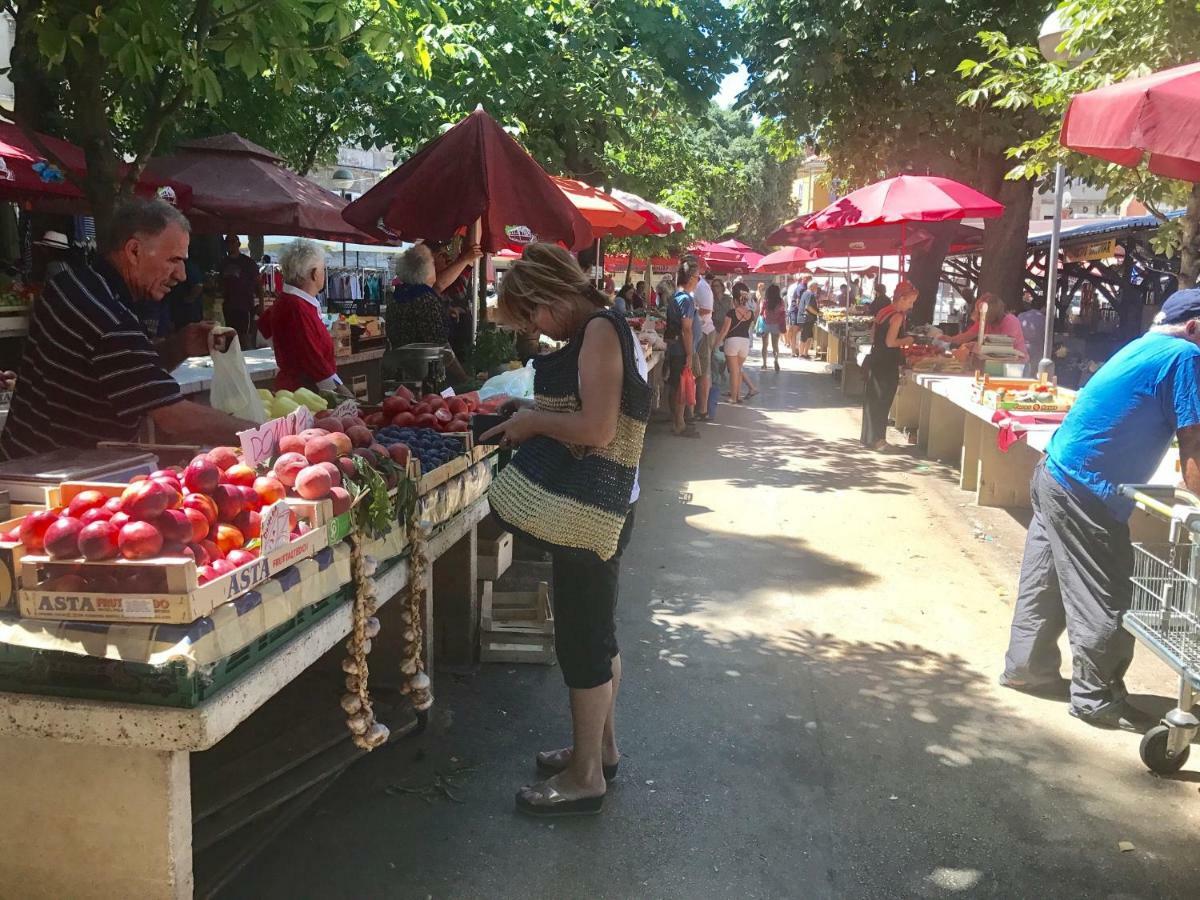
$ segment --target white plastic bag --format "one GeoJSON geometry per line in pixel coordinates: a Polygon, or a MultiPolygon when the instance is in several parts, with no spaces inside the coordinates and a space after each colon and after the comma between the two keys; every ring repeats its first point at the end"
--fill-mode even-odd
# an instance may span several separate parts
{"type": "Polygon", "coordinates": [[[213,378],[210,390],[210,406],[239,418],[261,424],[266,421],[266,411],[247,370],[239,339],[235,331],[225,351],[221,352],[214,345],[215,330],[209,334],[210,353],[212,360],[213,378]]]}
{"type": "Polygon", "coordinates": [[[495,396],[505,396],[515,399],[531,399],[534,395],[534,376],[533,361],[531,358],[524,368],[507,371],[491,378],[479,389],[479,396],[482,401],[495,396]]]}

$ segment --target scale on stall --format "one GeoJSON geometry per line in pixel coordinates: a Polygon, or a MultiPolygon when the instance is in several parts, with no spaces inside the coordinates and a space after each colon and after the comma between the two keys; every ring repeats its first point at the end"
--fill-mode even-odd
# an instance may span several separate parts
{"type": "Polygon", "coordinates": [[[135,475],[152,473],[158,466],[157,459],[152,453],[100,448],[89,449],[65,448],[34,456],[0,463],[0,489],[8,492],[13,503],[46,504],[48,499],[48,491],[67,481],[127,482],[135,475]]]}
{"type": "Polygon", "coordinates": [[[431,393],[439,393],[447,386],[444,359],[445,349],[442,345],[430,343],[412,343],[388,351],[386,358],[387,367],[391,369],[391,377],[396,383],[406,386],[418,396],[431,393]]]}

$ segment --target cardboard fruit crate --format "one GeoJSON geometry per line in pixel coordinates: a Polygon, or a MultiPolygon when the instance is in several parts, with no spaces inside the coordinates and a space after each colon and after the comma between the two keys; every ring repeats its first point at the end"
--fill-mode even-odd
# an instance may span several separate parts
{"type": "Polygon", "coordinates": [[[541,582],[535,592],[494,592],[492,581],[484,581],[481,593],[480,659],[484,662],[532,663],[550,665],[556,662],[554,644],[554,619],[547,583],[541,582]]]}
{"type": "MultiPolygon", "coordinates": [[[[245,565],[200,585],[197,563],[190,557],[169,556],[143,560],[114,559],[102,561],[56,560],[44,555],[25,554],[19,559],[18,606],[21,616],[37,619],[61,619],[83,621],[114,621],[186,624],[211,613],[215,607],[238,597],[297,562],[310,557],[329,544],[326,529],[315,522],[307,509],[292,507],[299,518],[308,522],[311,530],[294,540],[289,540],[245,565]],[[99,581],[99,588],[86,585],[86,580],[99,581]],[[83,584],[74,583],[75,575],[85,580],[83,584]]],[[[64,505],[82,490],[92,489],[117,497],[129,485],[108,483],[66,482],[60,486],[59,500],[64,505]]]]}
{"type": "Polygon", "coordinates": [[[489,517],[478,525],[478,542],[477,579],[492,582],[499,579],[511,566],[513,553],[513,533],[502,530],[494,518],[489,517]]]}
{"type": "MultiPolygon", "coordinates": [[[[0,610],[9,610],[16,608],[21,559],[24,555],[24,546],[19,540],[12,542],[0,542],[0,610]]],[[[5,532],[16,529],[23,520],[22,516],[0,523],[0,531],[5,532]]]]}

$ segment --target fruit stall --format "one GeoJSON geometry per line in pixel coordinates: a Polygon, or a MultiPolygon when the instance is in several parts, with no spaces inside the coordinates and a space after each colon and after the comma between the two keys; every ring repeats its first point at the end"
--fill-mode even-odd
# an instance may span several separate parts
{"type": "Polygon", "coordinates": [[[339,753],[342,765],[417,728],[433,701],[433,659],[470,663],[478,643],[477,533],[497,460],[491,448],[474,446],[464,425],[470,412],[494,410],[505,398],[413,396],[402,388],[377,408],[357,409],[353,402],[315,412],[303,404],[240,436],[242,445],[181,452],[180,448],[98,449],[92,466],[87,458],[0,464],[0,488],[10,486],[23,498],[0,526],[0,563],[8,578],[0,599],[0,757],[10,775],[1,785],[0,883],[38,885],[38,896],[192,897],[194,860],[231,856],[229,847],[259,839],[298,802],[299,788],[319,781],[309,770],[329,753],[339,753]],[[297,717],[306,723],[336,719],[337,731],[318,748],[280,760],[278,733],[250,753],[244,734],[274,731],[297,717]],[[380,699],[380,685],[394,686],[395,701],[380,699]],[[326,680],[305,682],[320,668],[326,680]]]}

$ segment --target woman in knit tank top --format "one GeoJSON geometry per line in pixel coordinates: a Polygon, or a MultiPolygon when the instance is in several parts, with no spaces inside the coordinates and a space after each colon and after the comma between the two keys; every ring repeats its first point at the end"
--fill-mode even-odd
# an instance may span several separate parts
{"type": "Polygon", "coordinates": [[[638,465],[651,403],[641,350],[624,318],[607,308],[607,298],[592,286],[569,252],[549,244],[534,244],[511,266],[499,288],[500,318],[523,331],[540,333],[567,345],[535,360],[534,402],[482,437],[519,450],[488,491],[492,511],[506,527],[545,546],[552,556],[556,654],[569,690],[574,740],[570,747],[537,753],[535,763],[550,778],[522,788],[515,798],[518,810],[537,816],[600,812],[608,780],[615,777],[619,758],[613,719],[621,666],[614,621],[621,553],[631,537],[638,465]]]}

